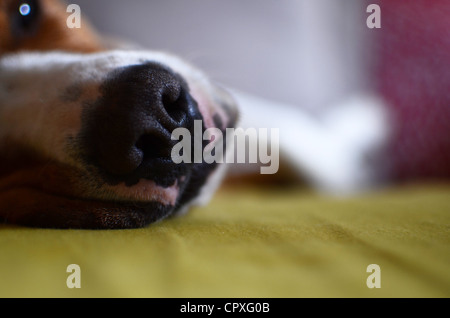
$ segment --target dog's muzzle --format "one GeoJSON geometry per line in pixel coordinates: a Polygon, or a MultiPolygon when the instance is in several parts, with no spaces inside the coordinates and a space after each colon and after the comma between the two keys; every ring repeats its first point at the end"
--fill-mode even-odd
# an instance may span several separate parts
{"type": "Polygon", "coordinates": [[[193,160],[185,160],[176,164],[172,158],[173,152],[182,157],[190,151],[193,157],[198,150],[204,151],[211,140],[203,140],[199,143],[196,136],[203,138],[208,129],[216,128],[225,133],[227,128],[235,125],[237,116],[232,99],[208,80],[205,75],[176,57],[156,52],[111,51],[93,54],[39,53],[26,53],[3,57],[0,61],[0,145],[0,162],[6,167],[0,170],[0,218],[12,223],[46,227],[69,228],[131,228],[143,226],[175,214],[182,214],[190,207],[207,201],[220,183],[224,172],[224,164],[193,160]],[[180,128],[191,133],[189,147],[177,148],[181,143],[176,137],[175,130],[180,128]]]}

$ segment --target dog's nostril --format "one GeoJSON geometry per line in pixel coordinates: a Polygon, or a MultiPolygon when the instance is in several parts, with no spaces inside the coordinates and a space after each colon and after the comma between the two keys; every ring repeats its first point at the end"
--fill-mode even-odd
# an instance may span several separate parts
{"type": "Polygon", "coordinates": [[[162,98],[162,103],[165,110],[169,117],[178,123],[184,121],[187,115],[185,110],[186,106],[185,100],[184,99],[181,95],[181,94],[175,99],[169,94],[165,94],[162,98]]]}

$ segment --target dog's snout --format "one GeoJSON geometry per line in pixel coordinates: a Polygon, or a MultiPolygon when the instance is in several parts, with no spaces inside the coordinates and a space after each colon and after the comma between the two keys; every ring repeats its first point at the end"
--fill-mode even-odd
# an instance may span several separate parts
{"type": "Polygon", "coordinates": [[[173,144],[171,137],[173,130],[181,127],[193,131],[194,121],[202,119],[196,102],[189,93],[189,89],[183,78],[169,69],[161,65],[153,63],[130,66],[117,70],[110,74],[101,88],[102,96],[84,116],[82,123],[86,122],[82,138],[88,159],[107,175],[116,177],[129,183],[137,183],[140,178],[155,179],[162,179],[157,174],[171,175],[165,183],[171,183],[182,167],[174,167],[170,157],[173,144]]]}

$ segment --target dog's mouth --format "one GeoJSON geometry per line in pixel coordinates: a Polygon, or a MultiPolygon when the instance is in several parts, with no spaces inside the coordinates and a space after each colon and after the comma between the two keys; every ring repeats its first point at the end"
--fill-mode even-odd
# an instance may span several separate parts
{"type": "MultiPolygon", "coordinates": [[[[140,178],[134,174],[121,181],[114,177],[99,176],[98,172],[86,173],[82,173],[75,177],[71,174],[76,189],[84,189],[77,195],[92,201],[101,202],[109,202],[133,208],[138,207],[145,210],[149,214],[153,214],[156,205],[156,214],[157,219],[165,218],[184,210],[185,206],[199,196],[202,188],[217,168],[217,163],[179,164],[174,164],[170,159],[164,159],[156,165],[154,164],[138,169],[140,178]]],[[[150,223],[155,221],[150,219],[150,223]]]]}
{"type": "Polygon", "coordinates": [[[193,198],[198,195],[199,185],[205,182],[206,175],[190,174],[189,178],[184,176],[176,179],[173,185],[164,187],[151,180],[141,179],[137,184],[130,186],[120,183],[113,186],[100,183],[94,176],[57,164],[46,162],[45,164],[18,170],[10,175],[1,179],[0,186],[0,216],[4,222],[34,227],[57,228],[107,229],[137,228],[145,226],[173,215],[193,198]]]}

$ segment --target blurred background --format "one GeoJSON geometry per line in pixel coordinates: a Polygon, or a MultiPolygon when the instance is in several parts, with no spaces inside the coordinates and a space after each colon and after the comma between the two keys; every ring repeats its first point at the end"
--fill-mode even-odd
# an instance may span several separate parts
{"type": "Polygon", "coordinates": [[[213,79],[227,86],[267,99],[301,108],[312,114],[318,114],[355,93],[365,91],[374,91],[386,101],[391,110],[393,134],[386,152],[389,158],[388,175],[397,180],[450,178],[450,2],[446,0],[427,1],[381,0],[362,1],[352,0],[229,0],[225,1],[215,0],[131,0],[78,0],[72,2],[80,5],[82,12],[101,33],[131,41],[145,48],[167,51],[177,54],[203,69],[213,79]],[[381,5],[381,29],[368,29],[366,22],[368,17],[367,6],[373,3],[381,5]]]}
{"type": "Polygon", "coordinates": [[[375,34],[366,27],[366,3],[362,1],[346,0],[335,1],[325,0],[245,0],[188,0],[169,0],[161,1],[135,0],[131,1],[113,0],[80,0],[71,2],[80,5],[82,12],[101,32],[134,42],[146,48],[172,52],[192,62],[204,70],[214,79],[228,86],[265,98],[312,109],[330,104],[367,85],[367,62],[370,55],[370,37],[375,34]]]}

